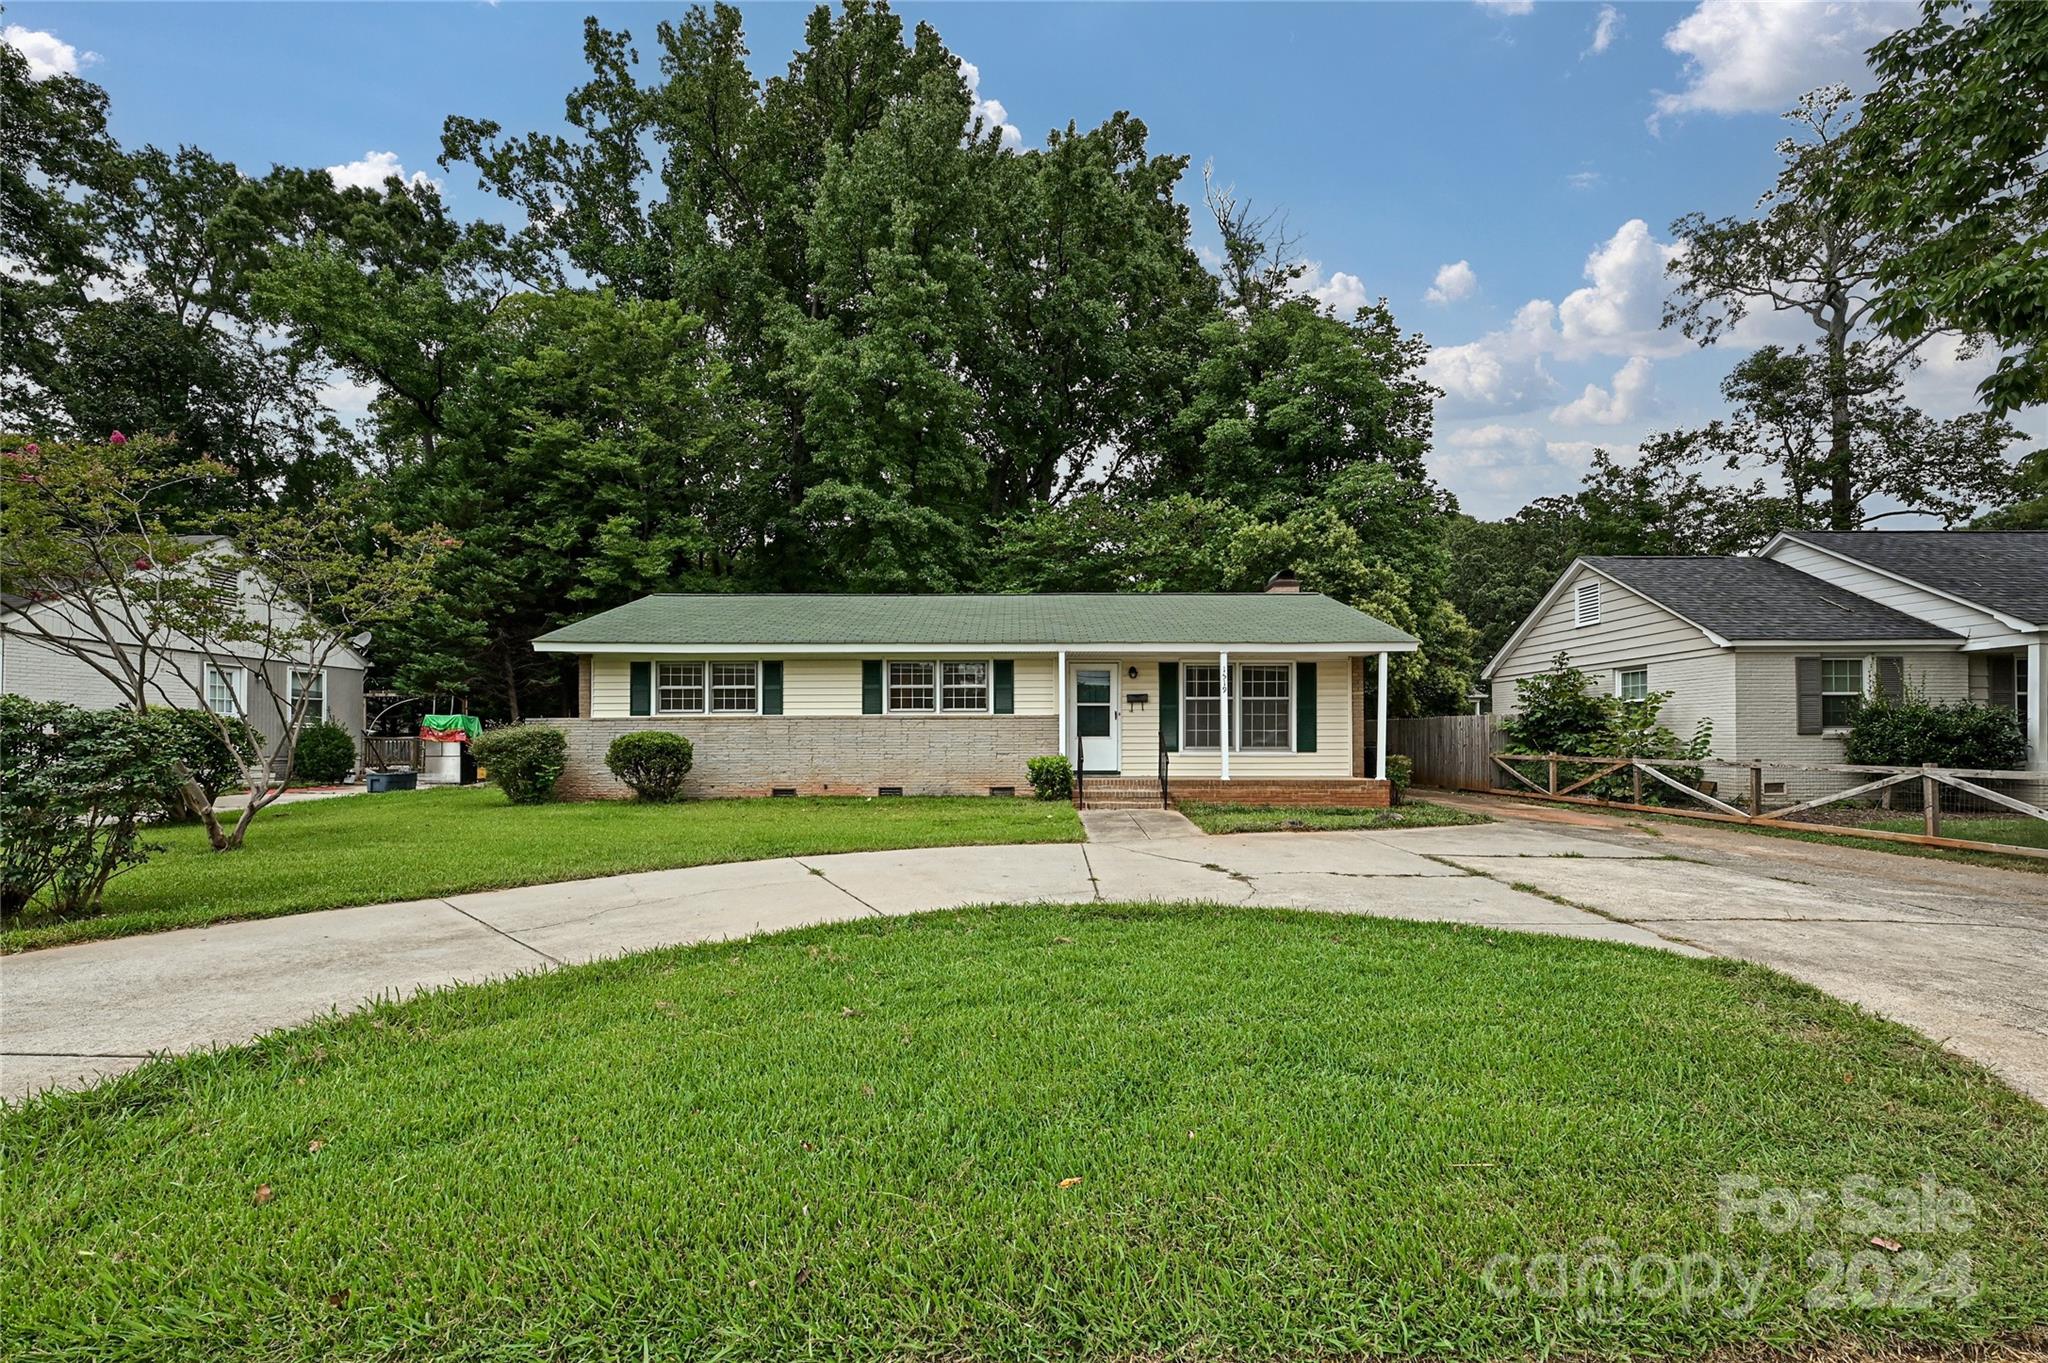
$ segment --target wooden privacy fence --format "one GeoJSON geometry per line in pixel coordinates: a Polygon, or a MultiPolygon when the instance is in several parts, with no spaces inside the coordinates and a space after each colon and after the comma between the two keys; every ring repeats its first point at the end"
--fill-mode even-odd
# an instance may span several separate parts
{"type": "MultiPolygon", "coordinates": [[[[1971,817],[2017,815],[2023,826],[2036,821],[2048,830],[2048,809],[2038,804],[2048,773],[1914,766],[1776,763],[1730,758],[1668,760],[1560,754],[1511,754],[1496,752],[1487,755],[1493,776],[1490,793],[1778,828],[2048,858],[2048,846],[1947,836],[1943,827],[1944,809],[1971,817]],[[1834,821],[1827,813],[1848,814],[1852,803],[1903,791],[1916,798],[1923,831],[1914,833],[1834,821]],[[1833,791],[1771,805],[1771,791],[1789,789],[1786,777],[1793,774],[1835,780],[1850,777],[1869,778],[1833,791]],[[2018,784],[2025,794],[1984,785],[1988,781],[2018,784]],[[1647,803],[1646,793],[1654,794],[1667,803],[1647,803]],[[1738,788],[1723,791],[1724,778],[1738,788]]],[[[1886,818],[1900,810],[1870,808],[1866,813],[1886,818]]]]}
{"type": "Polygon", "coordinates": [[[1492,715],[1443,716],[1389,720],[1388,751],[1411,758],[1414,784],[1442,789],[1489,790],[1498,784],[1489,759],[1495,744],[1492,715]]]}

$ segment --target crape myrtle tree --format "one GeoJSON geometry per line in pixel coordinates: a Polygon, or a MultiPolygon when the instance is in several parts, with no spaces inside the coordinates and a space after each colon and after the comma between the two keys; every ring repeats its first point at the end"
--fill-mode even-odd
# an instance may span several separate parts
{"type": "Polygon", "coordinates": [[[1898,387],[1923,346],[1949,325],[1924,310],[1918,326],[1876,324],[1882,281],[1912,246],[1890,219],[1874,214],[1859,193],[1853,140],[1856,117],[1847,90],[1835,85],[1811,93],[1787,116],[1799,131],[1779,144],[1783,169],[1752,215],[1711,220],[1695,212],[1673,223],[1682,249],[1668,265],[1675,289],[1664,320],[1705,345],[1727,337],[1753,313],[1788,313],[1812,328],[1812,340],[1789,351],[1769,347],[1737,369],[1729,396],[1742,408],[1734,422],[1696,442],[1703,463],[1719,459],[1772,470],[1810,523],[1836,530],[1854,530],[1885,514],[1932,514],[1954,522],[1985,501],[2001,500],[2010,471],[2007,447],[2019,434],[1986,412],[1938,422],[1904,403],[1898,387]],[[1873,512],[1867,504],[1880,499],[1900,503],[1896,511],[1873,512]]]}
{"type": "Polygon", "coordinates": [[[207,718],[228,750],[243,750],[253,713],[278,714],[283,731],[250,768],[251,794],[231,827],[222,827],[212,796],[182,759],[173,758],[181,796],[217,851],[241,847],[254,814],[284,792],[309,699],[290,686],[292,669],[321,669],[355,637],[409,609],[425,594],[433,564],[451,543],[437,527],[406,533],[369,522],[370,489],[352,484],[303,511],[262,508],[232,514],[226,538],[179,533],[158,512],[158,501],[178,504],[190,484],[232,479],[232,470],[206,459],[177,464],[161,440],[117,437],[102,445],[0,441],[0,475],[8,480],[0,508],[0,614],[11,631],[88,669],[109,684],[126,708],[145,716],[153,706],[172,706],[207,718]],[[239,670],[252,681],[225,715],[211,708],[207,668],[239,670]]]}

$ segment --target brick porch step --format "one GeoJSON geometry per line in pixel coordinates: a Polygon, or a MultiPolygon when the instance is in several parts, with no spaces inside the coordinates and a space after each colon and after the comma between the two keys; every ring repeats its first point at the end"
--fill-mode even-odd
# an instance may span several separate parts
{"type": "Polygon", "coordinates": [[[1094,809],[1160,808],[1162,803],[1160,783],[1155,779],[1111,777],[1089,777],[1084,781],[1080,802],[1082,807],[1094,809]]]}

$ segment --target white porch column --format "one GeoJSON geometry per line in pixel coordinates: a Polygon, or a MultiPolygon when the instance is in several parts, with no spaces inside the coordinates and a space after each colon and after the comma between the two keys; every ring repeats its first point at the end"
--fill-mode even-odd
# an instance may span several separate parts
{"type": "Polygon", "coordinates": [[[1382,650],[1378,655],[1376,709],[1375,752],[1375,779],[1385,781],[1387,768],[1387,731],[1389,659],[1388,653],[1382,650]]]}
{"type": "Polygon", "coordinates": [[[1068,721],[1069,705],[1067,693],[1067,652],[1063,648],[1057,654],[1057,695],[1056,704],[1058,716],[1058,754],[1068,756],[1068,721]]]}
{"type": "Polygon", "coordinates": [[[2027,681],[2027,710],[2025,722],[2029,747],[2029,768],[2048,770],[2048,674],[2048,643],[2038,641],[2028,645],[2026,651],[2027,681]]]}
{"type": "Polygon", "coordinates": [[[1219,743],[1220,779],[1227,781],[1230,777],[1230,752],[1232,741],[1231,709],[1232,703],[1230,656],[1227,650],[1219,652],[1219,743]]]}

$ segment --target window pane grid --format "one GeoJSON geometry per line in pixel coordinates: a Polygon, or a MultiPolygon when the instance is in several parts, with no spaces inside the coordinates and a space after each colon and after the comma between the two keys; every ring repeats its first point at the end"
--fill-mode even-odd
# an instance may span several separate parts
{"type": "Polygon", "coordinates": [[[716,663],[711,666],[711,706],[713,713],[753,712],[757,707],[756,671],[753,663],[736,664],[716,663]]]}
{"type": "Polygon", "coordinates": [[[1217,748],[1220,743],[1221,680],[1219,667],[1190,664],[1183,667],[1182,744],[1184,749],[1217,748]]]}
{"type": "Polygon", "coordinates": [[[1823,659],[1821,664],[1822,722],[1824,728],[1845,728],[1853,723],[1855,712],[1864,692],[1863,660],[1859,659],[1823,659]]]}
{"type": "Polygon", "coordinates": [[[1625,701],[1640,701],[1646,699],[1648,692],[1648,669],[1631,669],[1619,672],[1618,696],[1625,701]]]}
{"type": "Polygon", "coordinates": [[[935,711],[937,692],[935,677],[936,667],[932,662],[890,662],[889,667],[888,708],[892,711],[935,711]]]}
{"type": "Polygon", "coordinates": [[[238,716],[237,675],[240,669],[230,669],[228,673],[209,667],[206,673],[207,705],[216,714],[227,716],[238,716]]]}
{"type": "Polygon", "coordinates": [[[984,711],[989,708],[988,663],[968,660],[968,662],[948,662],[943,665],[943,679],[942,702],[944,709],[950,711],[984,711]]]}
{"type": "Polygon", "coordinates": [[[325,722],[326,710],[324,696],[324,672],[295,670],[290,675],[288,703],[295,708],[304,699],[304,717],[308,723],[325,722]]]}
{"type": "Polygon", "coordinates": [[[1290,747],[1291,691],[1291,665],[1247,665],[1240,670],[1239,679],[1241,693],[1240,712],[1243,731],[1240,746],[1245,749],[1286,749],[1290,747]]]}
{"type": "Polygon", "coordinates": [[[704,667],[703,663],[662,663],[657,666],[656,711],[662,713],[702,713],[705,708],[704,667]]]}

